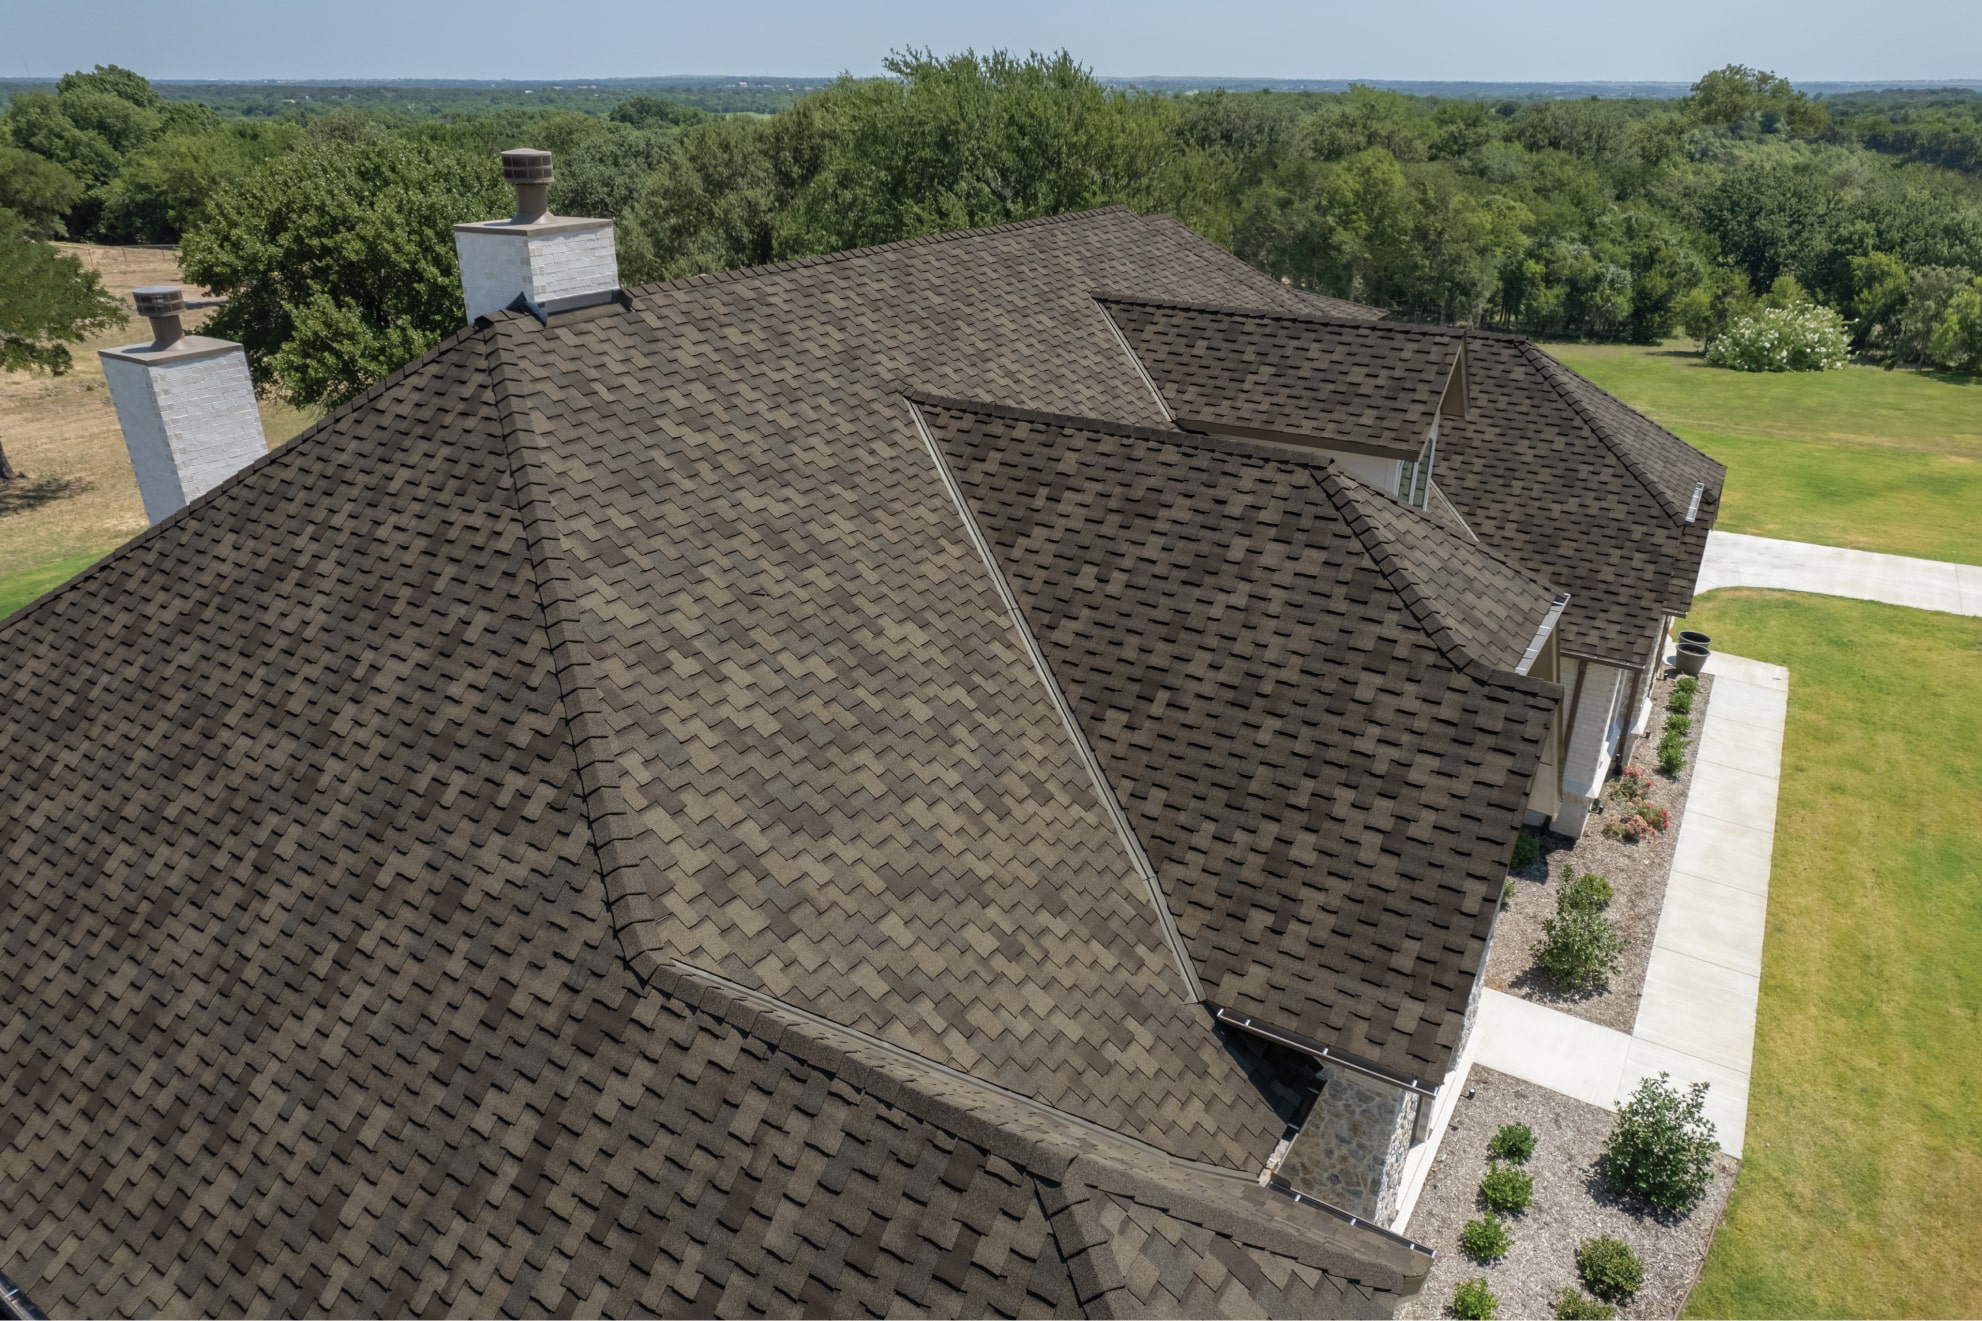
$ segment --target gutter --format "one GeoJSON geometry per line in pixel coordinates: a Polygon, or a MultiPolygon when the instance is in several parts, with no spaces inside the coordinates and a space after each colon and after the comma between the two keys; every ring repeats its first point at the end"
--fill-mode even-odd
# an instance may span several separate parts
{"type": "Polygon", "coordinates": [[[1515,670],[1516,675],[1526,676],[1539,656],[1548,638],[1556,626],[1569,600],[1568,593],[1558,593],[1555,598],[1550,609],[1539,626],[1532,640],[1515,670]]]}
{"type": "Polygon", "coordinates": [[[1440,1088],[1436,1084],[1428,1086],[1420,1079],[1350,1055],[1300,1035],[1261,1021],[1253,1016],[1207,1003],[1214,1011],[1215,1020],[1292,1049],[1424,1098],[1436,1098],[1440,1088]]]}
{"type": "Polygon", "coordinates": [[[10,1321],[48,1321],[46,1314],[36,1307],[21,1289],[4,1274],[0,1272],[0,1317],[10,1321]]]}

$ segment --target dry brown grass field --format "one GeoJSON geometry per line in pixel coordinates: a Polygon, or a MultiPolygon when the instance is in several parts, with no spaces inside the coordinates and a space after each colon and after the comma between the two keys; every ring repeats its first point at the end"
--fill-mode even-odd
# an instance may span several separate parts
{"type": "MultiPolygon", "coordinates": [[[[64,376],[0,373],[0,445],[23,478],[0,486],[0,584],[60,564],[81,565],[111,550],[148,526],[95,349],[149,339],[147,324],[133,315],[130,321],[72,349],[76,365],[64,376]]],[[[180,282],[175,252],[165,249],[60,244],[102,275],[105,286],[129,307],[131,289],[141,285],[180,282]]],[[[261,405],[265,433],[271,446],[292,437],[312,418],[273,400],[261,405]]],[[[201,325],[211,308],[187,316],[189,329],[201,325]]],[[[200,293],[188,288],[189,302],[200,293]]]]}

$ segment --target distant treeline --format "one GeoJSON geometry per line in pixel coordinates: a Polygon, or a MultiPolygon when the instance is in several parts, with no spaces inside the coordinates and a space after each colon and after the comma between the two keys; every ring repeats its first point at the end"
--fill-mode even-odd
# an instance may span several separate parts
{"type": "Polygon", "coordinates": [[[419,113],[396,101],[225,115],[207,102],[174,100],[133,72],[106,66],[15,97],[0,120],[0,201],[37,232],[120,242],[184,242],[187,275],[230,296],[219,329],[247,343],[258,377],[307,401],[329,401],[405,361],[450,328],[460,311],[447,223],[506,210],[494,155],[510,145],[555,151],[554,210],[616,217],[622,272],[628,284],[1116,203],[1172,214],[1258,267],[1297,286],[1385,306],[1410,319],[1510,327],[1545,336],[1652,341],[1681,330],[1701,339],[1757,305],[1817,302],[1849,319],[1855,350],[1895,363],[1982,364],[1982,349],[1929,353],[1942,322],[1982,314],[1982,182],[1960,171],[1982,96],[1916,91],[1815,100],[1780,78],[1734,65],[1705,75],[1681,99],[1488,100],[1415,96],[1388,90],[1171,94],[1107,86],[1070,58],[911,54],[891,58],[886,78],[833,80],[769,114],[714,113],[680,95],[626,94],[594,109],[512,101],[478,112],[419,113]]]}
{"type": "MultiPolygon", "coordinates": [[[[276,82],[159,82],[151,84],[163,103],[199,102],[223,118],[303,120],[342,108],[436,118],[475,116],[515,110],[577,110],[603,114],[632,97],[657,96],[710,113],[771,113],[828,84],[831,79],[725,78],[674,77],[523,82],[508,81],[276,82]]],[[[0,80],[0,106],[21,93],[55,94],[60,84],[54,80],[0,80]]]]}

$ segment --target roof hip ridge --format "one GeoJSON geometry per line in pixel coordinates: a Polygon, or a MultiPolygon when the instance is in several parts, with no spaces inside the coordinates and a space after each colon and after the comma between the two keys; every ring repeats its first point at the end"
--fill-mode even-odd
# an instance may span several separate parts
{"type": "Polygon", "coordinates": [[[1671,497],[1631,451],[1630,446],[1566,387],[1558,373],[1574,374],[1572,370],[1551,357],[1525,338],[1518,341],[1521,351],[1558,396],[1564,400],[1589,430],[1613,453],[1648,492],[1673,524],[1682,527],[1687,524],[1686,510],[1671,497]]]}
{"type": "Polygon", "coordinates": [[[485,364],[532,568],[534,584],[575,763],[589,831],[614,929],[626,957],[650,945],[640,925],[653,919],[652,892],[631,879],[651,865],[651,850],[633,843],[648,830],[629,803],[621,783],[611,730],[604,715],[573,587],[549,493],[550,481],[545,447],[519,403],[512,373],[522,369],[510,345],[517,336],[545,332],[534,320],[518,315],[493,322],[485,330],[485,364]]]}
{"type": "Polygon", "coordinates": [[[849,261],[878,254],[957,241],[965,239],[1067,223],[1124,213],[1138,220],[1144,219],[1123,202],[977,227],[912,236],[891,241],[784,260],[687,275],[640,285],[626,292],[633,294],[699,287],[849,261]]]}
{"type": "MultiPolygon", "coordinates": [[[[1472,653],[1459,630],[1453,627],[1436,605],[1428,586],[1408,565],[1391,537],[1382,530],[1363,506],[1363,499],[1389,499],[1331,466],[1320,474],[1320,485],[1405,606],[1446,659],[1467,675],[1505,686],[1523,687],[1542,682],[1498,666],[1472,653]]],[[[1566,595],[1485,549],[1438,528],[1438,532],[1470,552],[1479,554],[1533,582],[1559,600],[1566,600],[1566,595]]],[[[1436,528],[1427,518],[1424,526],[1436,528]]]]}

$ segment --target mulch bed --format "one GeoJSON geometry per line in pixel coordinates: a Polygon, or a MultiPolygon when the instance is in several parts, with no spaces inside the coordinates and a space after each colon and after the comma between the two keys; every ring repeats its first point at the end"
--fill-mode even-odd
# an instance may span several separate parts
{"type": "Polygon", "coordinates": [[[1633,1030],[1713,682],[1704,675],[1695,697],[1685,765],[1675,779],[1657,773],[1657,747],[1676,673],[1666,672],[1653,681],[1653,722],[1632,755],[1631,764],[1648,774],[1653,785],[1648,800],[1671,811],[1670,828],[1635,844],[1605,836],[1603,826],[1624,814],[1624,806],[1610,795],[1621,777],[1609,779],[1580,840],[1544,832],[1542,860],[1508,874],[1514,882],[1509,903],[1499,917],[1486,969],[1488,986],[1627,1033],[1633,1030]],[[1626,941],[1619,972],[1606,990],[1587,993],[1562,993],[1532,963],[1531,948],[1542,939],[1542,924],[1553,915],[1566,864],[1607,877],[1616,892],[1607,914],[1626,941]]]}
{"type": "Polygon", "coordinates": [[[1645,1285],[1619,1309],[1620,1318],[1678,1318],[1698,1275],[1731,1189],[1739,1162],[1724,1154],[1716,1156],[1713,1180],[1704,1201],[1683,1219],[1668,1219],[1612,1195],[1596,1173],[1596,1159],[1615,1122],[1613,1113],[1475,1064],[1466,1081],[1474,1096],[1461,1098],[1405,1234],[1439,1253],[1422,1291],[1399,1306],[1398,1318],[1448,1317],[1455,1285],[1465,1280],[1485,1276],[1505,1318],[1553,1317],[1555,1294],[1564,1287],[1581,1287],[1574,1256],[1580,1241],[1607,1233],[1623,1240],[1645,1262],[1645,1285]],[[1537,1135],[1537,1148],[1524,1167],[1534,1178],[1534,1201],[1524,1213],[1506,1218],[1514,1243],[1506,1256],[1491,1266],[1472,1261],[1458,1245],[1463,1223],[1480,1215],[1476,1189],[1487,1168],[1486,1144],[1501,1124],[1526,1122],[1537,1135]]]}

